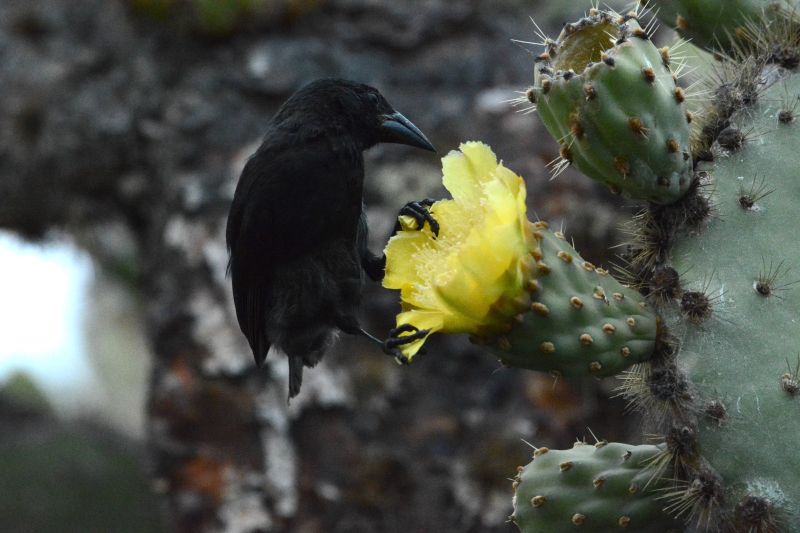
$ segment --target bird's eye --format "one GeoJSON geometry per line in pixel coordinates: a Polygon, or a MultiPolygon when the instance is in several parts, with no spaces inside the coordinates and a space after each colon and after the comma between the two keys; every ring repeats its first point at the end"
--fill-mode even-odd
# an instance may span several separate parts
{"type": "Polygon", "coordinates": [[[377,106],[378,102],[379,104],[379,99],[377,94],[373,93],[368,93],[368,98],[370,103],[377,106]]]}

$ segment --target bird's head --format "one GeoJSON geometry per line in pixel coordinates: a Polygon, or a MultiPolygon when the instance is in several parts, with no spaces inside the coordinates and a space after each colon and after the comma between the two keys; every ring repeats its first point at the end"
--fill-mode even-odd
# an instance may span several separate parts
{"type": "Polygon", "coordinates": [[[340,79],[322,79],[311,83],[298,92],[313,101],[323,102],[326,110],[331,111],[346,125],[349,132],[359,137],[364,143],[364,149],[379,143],[395,143],[404,144],[431,151],[435,151],[434,147],[422,132],[409,120],[394,109],[377,89],[367,85],[340,79]]]}

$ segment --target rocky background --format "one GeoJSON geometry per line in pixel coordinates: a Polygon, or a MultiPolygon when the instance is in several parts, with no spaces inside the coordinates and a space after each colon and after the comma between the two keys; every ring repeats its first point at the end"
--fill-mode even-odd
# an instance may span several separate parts
{"type": "MultiPolygon", "coordinates": [[[[374,250],[383,247],[397,211],[405,202],[426,196],[441,197],[439,158],[465,140],[488,141],[508,167],[526,177],[531,212],[564,229],[589,261],[609,265],[608,247],[622,240],[616,229],[621,201],[569,171],[550,182],[545,166],[558,152],[536,117],[508,105],[530,81],[534,46],[510,40],[537,41],[529,16],[552,33],[587,6],[516,0],[357,0],[242,2],[231,0],[3,0],[0,7],[0,227],[34,241],[70,238],[90,253],[103,276],[113,279],[137,305],[149,348],[131,356],[152,359],[145,442],[130,439],[90,421],[65,425],[12,386],[0,396],[0,519],[4,531],[114,531],[445,532],[510,532],[510,479],[532,451],[524,442],[561,447],[602,427],[602,439],[624,439],[623,428],[614,422],[623,405],[606,399],[614,384],[590,380],[565,382],[531,372],[506,369],[462,338],[439,338],[409,367],[400,367],[361,339],[343,338],[321,366],[307,373],[302,394],[287,407],[286,359],[276,358],[258,372],[237,328],[225,268],[224,221],[241,166],[258,144],[265,123],[285,98],[304,83],[323,76],[347,77],[377,86],[394,106],[417,124],[441,151],[437,156],[390,144],[369,151],[366,193],[374,250]]],[[[375,285],[364,295],[363,318],[368,329],[382,337],[392,325],[398,296],[375,285]]],[[[103,347],[114,357],[114,342],[103,342],[103,347]]]]}

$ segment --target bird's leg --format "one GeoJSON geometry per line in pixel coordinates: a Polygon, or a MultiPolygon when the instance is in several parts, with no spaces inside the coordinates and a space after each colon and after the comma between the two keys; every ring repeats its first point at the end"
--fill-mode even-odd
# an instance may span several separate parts
{"type": "Polygon", "coordinates": [[[384,342],[379,339],[362,328],[355,317],[342,317],[337,325],[338,328],[345,333],[353,335],[359,335],[364,337],[371,341],[383,346],[384,342]]]}
{"type": "Polygon", "coordinates": [[[423,338],[431,331],[429,330],[421,330],[411,324],[402,324],[396,328],[390,329],[389,336],[382,344],[384,353],[394,357],[399,364],[408,364],[409,360],[401,351],[398,347],[402,346],[423,338]],[[410,333],[411,334],[400,336],[401,333],[410,333]]]}
{"type": "Polygon", "coordinates": [[[380,345],[383,345],[383,341],[382,341],[362,328],[359,328],[359,334],[360,334],[370,340],[380,345]]]}
{"type": "MultiPolygon", "coordinates": [[[[415,220],[417,227],[416,229],[421,230],[427,221],[435,237],[438,236],[440,228],[438,222],[434,219],[429,210],[435,201],[429,197],[425,199],[408,203],[400,209],[398,216],[410,216],[415,220]]],[[[392,236],[402,229],[399,219],[398,219],[391,235],[392,236]]]]}
{"type": "Polygon", "coordinates": [[[390,338],[385,341],[382,341],[362,328],[353,317],[343,319],[337,327],[346,334],[360,335],[382,346],[384,353],[393,357],[399,364],[408,364],[408,359],[396,347],[410,342],[416,338],[424,337],[429,330],[419,330],[415,326],[408,324],[389,330],[390,338]],[[400,332],[414,331],[414,334],[397,338],[400,332]]]}

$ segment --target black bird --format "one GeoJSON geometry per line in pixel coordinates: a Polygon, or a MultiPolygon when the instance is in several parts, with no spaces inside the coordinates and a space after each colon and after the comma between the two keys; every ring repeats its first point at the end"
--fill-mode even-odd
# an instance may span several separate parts
{"type": "MultiPolygon", "coordinates": [[[[247,338],[258,366],[263,363],[272,345],[284,352],[289,362],[289,399],[299,394],[304,366],[312,367],[319,362],[338,330],[351,334],[362,334],[380,343],[360,327],[356,315],[366,274],[376,282],[384,277],[385,257],[372,254],[367,248],[367,229],[362,197],[364,174],[363,151],[379,143],[401,143],[433,151],[433,146],[416,126],[395,110],[375,88],[349,81],[323,78],[300,89],[282,105],[270,123],[260,147],[249,159],[240,176],[228,218],[226,234],[234,300],[239,327],[247,338]]],[[[437,233],[438,227],[423,204],[411,202],[400,212],[414,216],[420,228],[426,220],[437,233]]]]}

